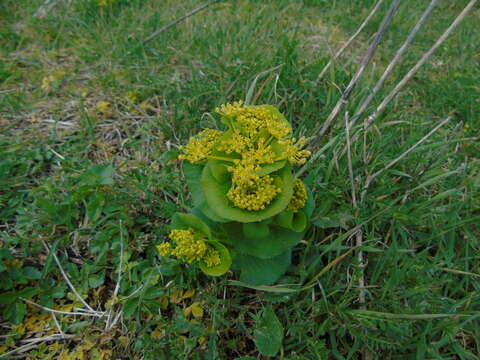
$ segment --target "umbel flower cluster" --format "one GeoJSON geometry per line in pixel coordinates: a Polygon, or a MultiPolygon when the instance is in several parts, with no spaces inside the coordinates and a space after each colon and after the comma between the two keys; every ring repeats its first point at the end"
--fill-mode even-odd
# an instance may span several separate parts
{"type": "MultiPolygon", "coordinates": [[[[182,152],[178,159],[185,160],[184,168],[195,205],[193,214],[208,227],[215,229],[214,241],[224,245],[226,250],[236,254],[234,264],[241,269],[241,279],[257,283],[271,282],[270,278],[266,280],[250,279],[247,271],[242,270],[242,263],[261,260],[268,262],[279,256],[284,260],[290,257],[288,250],[301,239],[308,223],[308,192],[302,180],[293,178],[292,166],[305,163],[311,152],[304,149],[308,139],[304,137],[297,139],[292,136],[292,127],[278,109],[270,105],[245,106],[240,102],[220,106],[216,111],[227,130],[205,129],[195,136],[191,137],[188,143],[180,148],[182,152]]],[[[200,234],[191,228],[180,230],[174,227],[169,236],[175,247],[169,242],[159,245],[160,256],[170,255],[189,263],[202,263],[204,268],[217,268],[222,261],[219,251],[200,234]]]]}

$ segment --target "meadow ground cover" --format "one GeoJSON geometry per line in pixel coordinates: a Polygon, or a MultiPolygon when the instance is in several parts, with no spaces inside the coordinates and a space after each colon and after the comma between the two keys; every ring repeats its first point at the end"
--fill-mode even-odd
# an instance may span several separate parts
{"type": "MultiPolygon", "coordinates": [[[[360,122],[350,131],[357,141],[346,142],[344,113],[317,145],[322,152],[301,175],[314,196],[315,206],[310,229],[293,249],[291,263],[278,287],[254,289],[239,286],[237,272],[209,278],[198,269],[171,258],[159,257],[156,247],[168,237],[170,220],[176,212],[189,212],[193,207],[178,149],[203,128],[223,129],[214,108],[249,96],[252,104],[274,104],[293,126],[296,138],[315,136],[345,89],[383,17],[378,13],[360,36],[319,82],[315,81],[333,53],[355,31],[374,5],[374,0],[256,0],[223,1],[177,25],[144,44],[144,39],[162,26],[199,5],[198,1],[113,0],[60,2],[42,17],[33,16],[44,1],[2,0],[0,10],[0,356],[36,359],[258,359],[478,359],[480,350],[480,241],[480,171],[478,130],[480,125],[480,11],[478,5],[366,132],[360,122]],[[450,114],[452,119],[407,156],[375,177],[363,193],[364,182],[417,142],[450,114]],[[356,247],[356,232],[362,224],[362,248],[356,247]],[[57,310],[53,315],[34,304],[57,310]],[[359,263],[358,250],[362,250],[364,266],[359,263]],[[61,271],[67,274],[75,290],[70,287],[61,271]]],[[[402,2],[368,70],[355,89],[346,110],[353,113],[430,1],[402,2]]],[[[438,5],[367,114],[429,47],[468,2],[443,0],[438,5]]],[[[390,3],[386,0],[379,11],[384,14],[390,3]]]]}

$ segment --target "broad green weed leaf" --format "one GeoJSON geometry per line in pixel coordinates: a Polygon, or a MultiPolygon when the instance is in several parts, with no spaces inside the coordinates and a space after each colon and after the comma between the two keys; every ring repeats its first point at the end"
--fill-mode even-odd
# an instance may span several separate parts
{"type": "Polygon", "coordinates": [[[12,303],[5,308],[3,312],[3,317],[8,320],[14,324],[20,324],[22,321],[26,313],[26,307],[23,301],[19,300],[13,303],[12,303]]]}
{"type": "Polygon", "coordinates": [[[37,280],[41,278],[42,274],[40,271],[33,267],[28,266],[24,268],[23,269],[23,273],[26,278],[33,280],[37,280]]]}
{"type": "Polygon", "coordinates": [[[314,225],[320,228],[331,228],[340,227],[344,229],[348,228],[347,224],[354,218],[351,214],[345,213],[339,213],[334,215],[318,217],[311,221],[314,225]]]}
{"type": "Polygon", "coordinates": [[[262,355],[269,356],[275,356],[280,349],[283,340],[284,330],[282,325],[271,307],[266,307],[256,322],[256,327],[254,331],[254,338],[256,346],[262,355]]]}

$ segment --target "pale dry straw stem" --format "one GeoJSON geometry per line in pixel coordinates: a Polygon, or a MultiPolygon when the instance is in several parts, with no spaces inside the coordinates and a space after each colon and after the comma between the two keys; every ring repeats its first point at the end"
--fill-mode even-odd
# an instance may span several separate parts
{"type": "Polygon", "coordinates": [[[246,105],[250,105],[251,100],[253,96],[253,93],[255,89],[256,85],[257,82],[260,77],[265,75],[280,68],[286,64],[283,63],[276,66],[261,72],[257,74],[249,88],[246,95],[244,103],[246,105]]]}
{"type": "Polygon", "coordinates": [[[29,300],[28,299],[20,298],[22,301],[26,302],[26,303],[39,308],[50,313],[61,314],[59,315],[81,316],[102,317],[103,313],[83,311],[83,312],[77,311],[79,312],[70,312],[57,310],[46,307],[29,300]]]}
{"type": "Polygon", "coordinates": [[[11,359],[12,358],[11,356],[15,354],[20,354],[33,349],[37,347],[37,345],[29,343],[29,344],[24,345],[16,348],[12,350],[0,355],[0,358],[7,358],[7,357],[11,359]]]}
{"type": "MultiPolygon", "coordinates": [[[[360,308],[364,310],[366,309],[365,281],[364,272],[364,268],[365,268],[363,251],[360,249],[363,245],[363,232],[361,226],[356,233],[356,237],[357,257],[360,269],[360,276],[358,281],[359,291],[359,298],[360,308]]],[[[351,151],[350,135],[349,122],[348,112],[346,112],[345,115],[346,142],[347,146],[347,155],[349,176],[351,185],[352,199],[352,203],[358,217],[359,214],[359,210],[357,201],[356,196],[356,192],[353,173],[353,169],[351,151]]]]}
{"type": "Polygon", "coordinates": [[[332,123],[346,104],[356,85],[359,80],[368,66],[395,14],[401,0],[393,0],[393,1],[389,9],[385,15],[373,41],[362,60],[361,64],[332,111],[325,122],[318,135],[313,139],[312,146],[316,146],[323,136],[329,129],[332,123]]]}
{"type": "MultiPolygon", "coordinates": [[[[120,242],[120,260],[118,270],[118,277],[117,281],[112,298],[114,302],[116,302],[119,290],[122,277],[123,257],[124,249],[123,228],[122,224],[122,220],[119,220],[120,242]]],[[[107,320],[105,324],[105,329],[107,330],[111,329],[115,325],[116,321],[115,319],[112,323],[111,320],[113,309],[112,311],[114,303],[113,305],[112,303],[112,308],[109,309],[107,317],[107,320]]],[[[119,313],[121,313],[121,309],[120,308],[119,313]]]]}
{"type": "Polygon", "coordinates": [[[457,17],[454,21],[447,29],[438,39],[435,43],[422,57],[417,63],[402,79],[388,95],[384,99],[376,109],[374,113],[369,116],[365,123],[365,127],[368,127],[378,116],[385,108],[390,102],[400,91],[406,84],[415,74],[419,69],[442,44],[453,31],[464,19],[477,2],[479,0],[471,0],[468,4],[457,17]]]}
{"type": "Polygon", "coordinates": [[[373,99],[382,87],[386,79],[391,73],[402,57],[416,36],[416,35],[420,29],[426,21],[428,17],[436,5],[440,0],[432,0],[431,2],[424,12],[421,17],[412,30],[389,64],[380,78],[375,85],[374,89],[362,103],[358,109],[355,113],[352,119],[349,124],[349,128],[352,128],[355,123],[361,115],[366,109],[373,99]]]}
{"type": "Polygon", "coordinates": [[[34,338],[21,340],[21,342],[25,343],[32,344],[43,342],[55,341],[58,340],[75,338],[77,336],[68,334],[63,336],[60,334],[54,334],[52,335],[36,338],[34,338]]]}
{"type": "MultiPolygon", "coordinates": [[[[98,313],[90,307],[79,294],[73,285],[63,269],[59,260],[54,251],[51,252],[53,256],[56,263],[60,270],[62,275],[70,288],[79,300],[89,311],[93,313],[98,313]]],[[[42,241],[43,245],[47,251],[48,252],[50,252],[51,250],[48,246],[45,241],[42,241]]]]}
{"type": "MultiPolygon", "coordinates": [[[[66,2],[63,0],[46,0],[37,10],[33,16],[36,18],[41,19],[43,18],[56,7],[59,3],[64,2],[66,2]]],[[[69,4],[71,0],[67,0],[67,4],[69,4]]]]}
{"type": "Polygon", "coordinates": [[[364,188],[363,188],[360,201],[363,201],[365,195],[368,188],[373,180],[385,171],[391,168],[397,163],[403,159],[414,150],[424,142],[431,136],[439,129],[450,121],[454,116],[449,116],[441,122],[431,130],[428,134],[423,137],[412,146],[399,156],[386,165],[385,167],[379,170],[372,175],[367,177],[364,188]]]}
{"type": "Polygon", "coordinates": [[[323,77],[333,63],[350,45],[357,37],[359,35],[375,14],[384,0],[379,0],[376,4],[372,10],[354,34],[349,38],[345,44],[340,47],[327,64],[323,69],[315,81],[314,85],[318,84],[318,83],[323,77]]]}
{"type": "Polygon", "coordinates": [[[338,140],[338,136],[334,137],[331,138],[329,142],[320,149],[317,151],[315,151],[305,164],[295,173],[295,177],[299,177],[307,170],[312,166],[315,161],[321,157],[322,157],[323,153],[329,148],[338,140]]]}
{"type": "Polygon", "coordinates": [[[181,22],[212,5],[220,2],[224,0],[214,0],[202,4],[196,8],[184,15],[178,18],[172,22],[164,26],[147,37],[143,42],[145,43],[153,39],[163,32],[163,31],[167,30],[172,27],[181,22]]]}
{"type": "Polygon", "coordinates": [[[50,313],[58,330],[60,335],[61,335],[62,339],[66,338],[65,337],[65,334],[64,334],[58,321],[56,317],[54,312],[52,312],[50,313]]]}

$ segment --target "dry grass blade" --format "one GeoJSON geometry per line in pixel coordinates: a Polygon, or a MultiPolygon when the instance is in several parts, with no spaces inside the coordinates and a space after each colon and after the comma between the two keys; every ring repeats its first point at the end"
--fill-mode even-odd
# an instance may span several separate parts
{"type": "Polygon", "coordinates": [[[372,10],[357,30],[348,40],[344,45],[339,48],[332,58],[323,69],[317,78],[314,83],[316,85],[323,77],[327,71],[334,62],[350,45],[357,37],[361,33],[365,27],[370,21],[373,16],[374,16],[384,0],[379,0],[376,4],[372,10]]]}
{"type": "Polygon", "coordinates": [[[378,92],[383,86],[386,79],[391,73],[402,57],[414,39],[416,35],[427,19],[439,0],[432,0],[427,8],[422,15],[418,22],[417,22],[405,41],[399,49],[395,55],[393,59],[388,65],[384,72],[380,78],[377,82],[374,88],[367,98],[363,102],[355,113],[349,125],[349,128],[352,128],[355,123],[371,102],[378,92]]]}
{"type": "Polygon", "coordinates": [[[154,32],[146,38],[144,39],[144,43],[151,41],[153,39],[165,31],[179,23],[194,15],[199,12],[216,3],[223,1],[224,0],[215,0],[208,2],[201,5],[186,14],[185,15],[178,18],[172,22],[164,26],[158,30],[154,32]]]}
{"type": "Polygon", "coordinates": [[[361,196],[361,201],[363,201],[365,195],[368,188],[373,180],[385,171],[389,169],[401,160],[405,158],[405,157],[419,146],[431,136],[440,128],[446,124],[451,120],[453,116],[449,116],[441,122],[426,135],[417,142],[403,153],[389,163],[383,168],[379,170],[372,175],[367,177],[364,188],[363,188],[361,196]]]}
{"type": "Polygon", "coordinates": [[[356,249],[356,247],[353,247],[337,258],[332,261],[328,264],[317,274],[311,279],[307,282],[307,284],[301,289],[304,290],[313,287],[316,280],[327,272],[346,257],[356,249]]]}
{"type": "Polygon", "coordinates": [[[389,9],[385,15],[374,39],[363,59],[356,73],[353,77],[324,124],[319,133],[312,142],[312,146],[315,147],[324,135],[329,129],[331,124],[337,117],[340,112],[347,103],[350,96],[359,80],[368,66],[393,18],[400,3],[400,0],[394,0],[389,9]]]}
{"type": "Polygon", "coordinates": [[[419,69],[442,44],[453,31],[464,19],[477,2],[479,0],[471,0],[468,4],[457,17],[454,21],[440,37],[435,43],[422,57],[417,63],[402,79],[395,87],[383,100],[377,108],[374,113],[369,116],[365,123],[365,127],[368,127],[378,116],[385,108],[390,102],[400,91],[406,84],[415,74],[419,69]]]}
{"type": "MultiPolygon", "coordinates": [[[[75,288],[66,274],[57,256],[53,250],[52,254],[56,263],[60,270],[62,275],[70,288],[74,294],[75,294],[78,299],[89,311],[93,313],[98,313],[90,307],[80,295],[75,288]]],[[[48,252],[52,251],[51,250],[44,240],[43,245],[47,251],[48,252]]]]}

